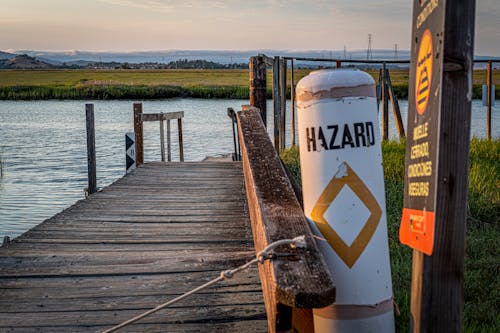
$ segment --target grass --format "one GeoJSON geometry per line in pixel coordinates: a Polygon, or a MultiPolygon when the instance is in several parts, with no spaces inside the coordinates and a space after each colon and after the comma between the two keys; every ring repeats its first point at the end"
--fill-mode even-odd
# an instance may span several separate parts
{"type": "MultiPolygon", "coordinates": [[[[126,70],[119,69],[115,70],[0,70],[0,100],[76,99],[150,99],[180,97],[207,98],[230,98],[247,99],[249,95],[248,81],[249,77],[248,70],[126,70]]],[[[390,70],[394,89],[397,96],[401,98],[407,98],[408,82],[408,70],[390,70]]],[[[481,84],[485,82],[486,74],[485,70],[475,70],[474,75],[474,97],[478,99],[481,95],[481,84]]],[[[298,69],[295,73],[295,83],[312,70],[298,69]]],[[[268,97],[271,97],[272,70],[267,70],[268,97]]],[[[500,70],[495,70],[493,74],[493,82],[500,88],[500,70]]],[[[377,80],[378,80],[378,70],[367,70],[377,80]]],[[[496,95],[500,99],[500,89],[496,89],[496,95]]],[[[289,69],[288,78],[292,75],[289,69]]]]}
{"type": "MultiPolygon", "coordinates": [[[[463,332],[498,332],[500,327],[499,303],[500,297],[500,266],[499,262],[500,250],[500,139],[490,141],[473,139],[470,148],[470,160],[466,246],[464,293],[464,309],[463,332]]],[[[405,146],[404,142],[384,142],[382,147],[386,193],[387,218],[394,296],[402,314],[396,318],[396,332],[409,332],[412,249],[399,243],[399,227],[403,202],[403,189],[405,146]]],[[[297,148],[292,148],[282,152],[282,157],[300,182],[299,152],[297,148]]]]}

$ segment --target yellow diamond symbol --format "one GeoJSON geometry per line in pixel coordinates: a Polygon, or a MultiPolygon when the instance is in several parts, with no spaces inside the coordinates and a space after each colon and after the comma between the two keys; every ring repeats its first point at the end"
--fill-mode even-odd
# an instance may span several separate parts
{"type": "Polygon", "coordinates": [[[339,171],[335,174],[321,194],[314,206],[311,213],[311,217],[329,244],[349,268],[351,268],[363,252],[373,235],[380,221],[382,211],[375,198],[368,188],[359,177],[347,163],[343,162],[339,167],[339,171]],[[346,243],[330,225],[324,217],[324,214],[335,200],[344,186],[348,186],[368,209],[370,214],[365,224],[349,247],[346,243]]]}

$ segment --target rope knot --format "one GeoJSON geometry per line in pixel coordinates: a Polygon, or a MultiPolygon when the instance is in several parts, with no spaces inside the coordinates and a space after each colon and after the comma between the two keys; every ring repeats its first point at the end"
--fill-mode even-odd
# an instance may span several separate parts
{"type": "Polygon", "coordinates": [[[227,271],[222,271],[220,275],[221,278],[224,279],[231,279],[234,275],[234,273],[230,270],[225,270],[227,271]]]}

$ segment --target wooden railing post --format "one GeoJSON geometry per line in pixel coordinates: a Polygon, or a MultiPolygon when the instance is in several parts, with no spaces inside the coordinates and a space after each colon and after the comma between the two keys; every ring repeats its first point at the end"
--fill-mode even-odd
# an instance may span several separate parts
{"type": "Polygon", "coordinates": [[[397,128],[399,136],[400,139],[405,137],[405,132],[403,124],[398,101],[396,96],[395,95],[390,77],[389,70],[387,69],[385,74],[385,78],[387,83],[387,88],[389,93],[389,97],[391,101],[392,105],[393,113],[397,128]]]}
{"type": "MultiPolygon", "coordinates": [[[[164,132],[164,124],[163,113],[160,113],[160,118],[159,122],[160,128],[160,143],[161,157],[161,161],[165,163],[165,151],[164,132]]],[[[170,150],[170,136],[168,139],[168,149],[169,157],[168,161],[170,162],[171,161],[170,150]]],[[[169,123],[167,127],[167,133],[169,137],[170,132],[170,128],[169,123]]]]}
{"type": "Polygon", "coordinates": [[[266,64],[263,56],[256,56],[250,58],[249,64],[250,86],[250,105],[259,108],[261,113],[262,118],[265,126],[267,127],[267,108],[266,104],[267,100],[267,94],[266,71],[266,64]]]}
{"type": "Polygon", "coordinates": [[[383,108],[382,113],[382,136],[383,140],[388,140],[389,133],[388,122],[388,100],[387,83],[385,75],[386,73],[386,64],[387,63],[383,62],[382,67],[382,73],[381,92],[381,96],[383,108]]]}
{"type": "Polygon", "coordinates": [[[296,123],[295,114],[295,90],[294,69],[294,61],[292,57],[291,62],[291,128],[292,134],[291,132],[292,138],[291,137],[292,143],[291,141],[292,146],[296,146],[296,136],[295,121],[296,123]]]}
{"type": "Polygon", "coordinates": [[[382,91],[381,84],[382,86],[382,69],[380,68],[379,70],[378,83],[376,87],[377,106],[377,112],[380,112],[381,93],[382,91]]]}
{"type": "Polygon", "coordinates": [[[492,98],[492,61],[490,60],[487,65],[487,118],[487,139],[491,141],[491,120],[492,98]]]}
{"type": "Polygon", "coordinates": [[[178,142],[179,146],[180,162],[184,162],[183,142],[182,120],[181,118],[177,118],[178,130],[178,142]]]}
{"type": "MultiPolygon", "coordinates": [[[[180,162],[184,161],[183,143],[182,124],[182,119],[184,116],[184,111],[177,111],[179,112],[157,113],[147,113],[137,112],[137,118],[140,123],[140,127],[136,134],[137,139],[137,133],[142,131],[143,122],[148,121],[160,121],[160,131],[161,153],[161,160],[170,162],[172,161],[171,134],[171,125],[170,121],[177,119],[179,140],[178,139],[179,146],[180,162]],[[167,158],[165,158],[164,133],[164,126],[163,121],[167,121],[167,158]]],[[[137,150],[139,149],[139,145],[137,145],[137,150]]],[[[134,106],[134,112],[136,109],[134,104],[134,106]]]]}
{"type": "Polygon", "coordinates": [[[144,138],[143,129],[143,122],[141,118],[141,115],[143,111],[142,107],[142,103],[133,103],[134,121],[134,131],[135,135],[136,155],[136,163],[137,167],[144,164],[144,151],[143,136],[144,138]]]}
{"type": "Polygon", "coordinates": [[[88,172],[88,188],[87,190],[89,195],[97,192],[96,171],[96,162],[95,139],[95,133],[94,110],[94,104],[86,104],[86,118],[87,140],[87,150],[88,172]]]}
{"type": "Polygon", "coordinates": [[[276,151],[280,151],[280,109],[279,86],[279,68],[280,66],[279,57],[275,56],[273,62],[273,75],[272,73],[273,80],[272,84],[273,98],[273,109],[274,129],[273,127],[274,135],[274,146],[276,151]]]}
{"type": "Polygon", "coordinates": [[[280,150],[285,149],[286,145],[286,105],[287,97],[286,99],[287,85],[287,60],[280,57],[279,74],[279,82],[280,114],[280,150]]]}

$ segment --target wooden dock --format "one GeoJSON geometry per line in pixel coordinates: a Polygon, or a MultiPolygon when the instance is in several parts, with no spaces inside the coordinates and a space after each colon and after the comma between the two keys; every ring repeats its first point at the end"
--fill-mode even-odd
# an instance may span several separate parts
{"type": "MultiPolygon", "coordinates": [[[[242,167],[240,162],[201,162],[197,163],[153,163],[147,164],[102,190],[79,202],[24,234],[0,249],[0,332],[97,332],[117,324],[171,299],[218,276],[221,270],[236,267],[255,256],[246,200],[242,167]]],[[[267,332],[266,315],[257,266],[236,276],[125,328],[118,332],[267,332]]]]}

